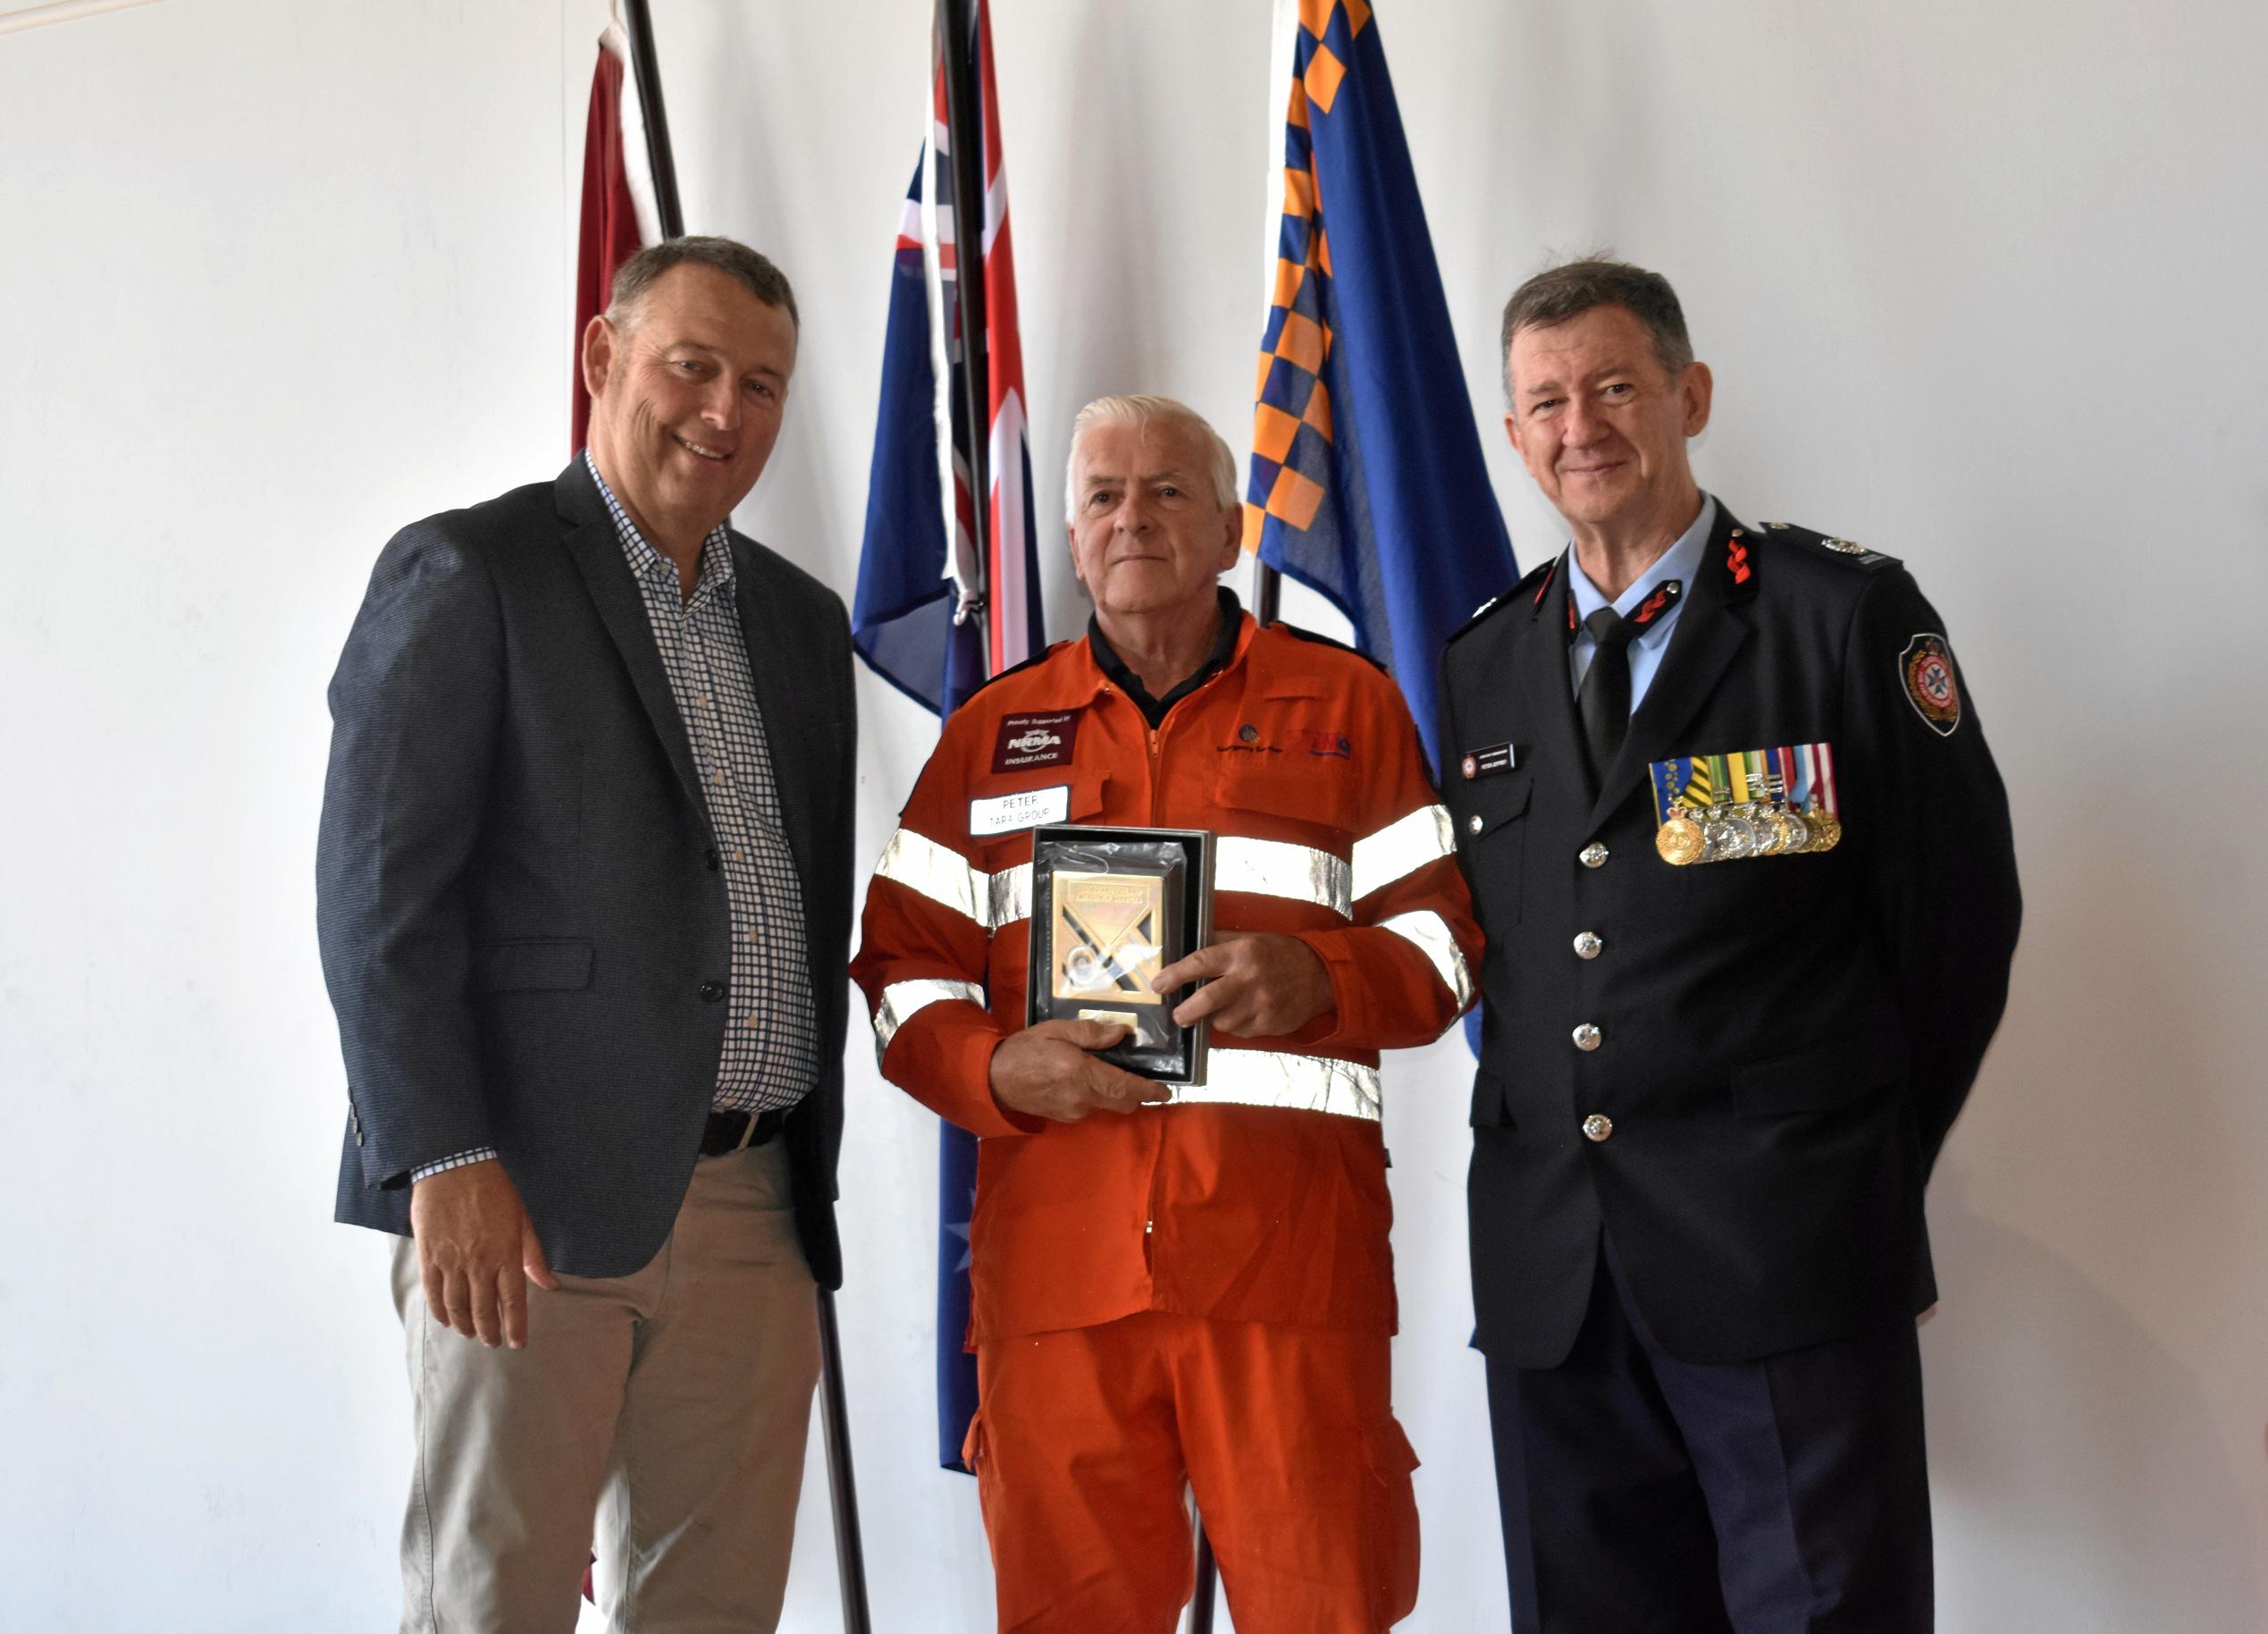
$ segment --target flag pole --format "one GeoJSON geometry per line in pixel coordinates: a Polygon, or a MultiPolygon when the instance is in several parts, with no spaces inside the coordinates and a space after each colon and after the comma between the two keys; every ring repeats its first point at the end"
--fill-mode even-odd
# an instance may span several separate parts
{"type": "MultiPolygon", "coordinates": [[[[976,585],[980,599],[989,594],[989,371],[985,311],[984,244],[987,202],[983,169],[983,128],[972,72],[970,0],[939,0],[937,21],[946,94],[948,145],[953,170],[953,222],[955,242],[955,285],[962,342],[962,389],[956,398],[968,458],[976,585]]],[[[987,631],[983,667],[989,675],[994,653],[987,631]]]]}
{"type": "Polygon", "coordinates": [[[684,236],[685,226],[659,72],[649,0],[626,0],[626,21],[630,37],[632,66],[642,109],[660,233],[664,240],[684,236]]]}
{"type": "Polygon", "coordinates": [[[1200,1516],[1197,1528],[1196,1578],[1188,1634],[1212,1634],[1216,1605],[1216,1567],[1214,1551],[1200,1516]]]}
{"type": "MultiPolygon", "coordinates": [[[[821,1286],[816,1290],[822,1364],[820,1392],[825,1444],[845,1628],[849,1634],[871,1634],[838,1325],[833,1290],[821,1286]]],[[[625,8],[634,77],[642,108],[660,233],[664,240],[684,236],[685,229],[659,70],[649,0],[626,0],[625,8]]]]}
{"type": "Polygon", "coordinates": [[[1262,627],[1276,621],[1280,616],[1281,572],[1255,552],[1255,618],[1262,627]]]}

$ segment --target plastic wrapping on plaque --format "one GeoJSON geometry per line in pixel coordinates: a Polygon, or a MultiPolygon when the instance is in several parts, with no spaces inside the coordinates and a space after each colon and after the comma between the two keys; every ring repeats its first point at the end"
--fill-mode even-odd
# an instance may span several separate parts
{"type": "Polygon", "coordinates": [[[1215,838],[1210,830],[1047,824],[1033,830],[1032,888],[1027,995],[1027,1024],[1046,1020],[1094,1020],[1125,1023],[1130,1033],[1098,1056],[1128,1071],[1171,1084],[1202,1085],[1205,1082],[1209,1028],[1204,1019],[1187,1028],[1172,1020],[1172,1010],[1194,990],[1194,984],[1163,995],[1151,990],[1151,978],[1210,940],[1215,838]]]}

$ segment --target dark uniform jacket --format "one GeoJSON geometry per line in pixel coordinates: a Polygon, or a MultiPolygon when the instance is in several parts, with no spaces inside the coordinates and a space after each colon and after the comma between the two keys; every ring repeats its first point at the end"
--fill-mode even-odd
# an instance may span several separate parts
{"type": "MultiPolygon", "coordinates": [[[[339,1219],[407,1234],[411,1169],[491,1145],[519,1189],[555,1271],[622,1276],[644,1266],[668,1236],[692,1174],[718,1074],[731,960],[727,895],[691,749],[637,586],[601,494],[579,458],[559,478],[406,527],[382,553],[330,690],[334,725],[318,853],[318,920],[324,972],[340,1023],[351,1104],[336,1196],[339,1219]]],[[[836,594],[773,552],[733,533],[735,599],[803,907],[822,1081],[790,1112],[785,1129],[800,1240],[814,1277],[828,1287],[841,1280],[833,1204],[841,1128],[855,730],[847,619],[836,594]]]]}
{"type": "Polygon", "coordinates": [[[1745,528],[1720,506],[1709,548],[1616,763],[1593,785],[1569,682],[1568,557],[1543,565],[1451,639],[1442,660],[1443,788],[1485,935],[1483,1042],[1471,1109],[1470,1242],[1481,1348],[1519,1367],[1553,1367],[1567,1354],[1584,1313],[1603,1227],[1631,1297],[1671,1354],[1701,1363],[1751,1359],[1911,1318],[1936,1298],[1922,1209],[1923,1186],[2002,1014],[2020,909],[2005,794],[1934,611],[1895,560],[1791,527],[1745,528]],[[1671,757],[1817,743],[1832,745],[1844,838],[1830,852],[1673,867],[1657,854],[1649,763],[1671,757]],[[1928,679],[1955,696],[1914,691],[1915,653],[1946,653],[1928,679]],[[1588,958],[1575,945],[1585,931],[1601,942],[1588,958]]]}

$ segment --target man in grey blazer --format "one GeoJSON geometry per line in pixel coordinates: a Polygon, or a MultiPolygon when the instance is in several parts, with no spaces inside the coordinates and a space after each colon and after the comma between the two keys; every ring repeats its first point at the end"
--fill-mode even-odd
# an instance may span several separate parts
{"type": "Polygon", "coordinates": [[[798,336],[792,290],[768,259],[728,240],[680,238],[634,257],[584,337],[583,370],[593,402],[588,448],[557,478],[410,525],[382,553],[329,693],[334,723],[318,858],[319,931],[326,979],[340,1023],[350,1101],[336,1216],[396,1234],[393,1291],[407,1337],[418,1455],[403,1535],[404,1630],[571,1630],[586,1551],[614,1628],[773,1628],[781,1603],[819,1355],[814,1284],[841,1281],[833,1204],[841,1117],[854,726],[847,618],[835,594],[728,525],[779,434],[798,336]]]}

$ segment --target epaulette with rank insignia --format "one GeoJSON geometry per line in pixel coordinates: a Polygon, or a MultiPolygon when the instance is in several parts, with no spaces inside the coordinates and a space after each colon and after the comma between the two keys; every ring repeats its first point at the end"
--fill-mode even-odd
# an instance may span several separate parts
{"type": "Polygon", "coordinates": [[[1387,673],[1385,665],[1377,659],[1348,644],[1314,631],[1279,619],[1267,626],[1270,629],[1278,630],[1301,640],[1334,648],[1358,656],[1383,673],[1387,673]]]}
{"type": "Polygon", "coordinates": [[[1469,618],[1446,638],[1446,642],[1453,642],[1477,627],[1496,611],[1516,602],[1527,594],[1533,594],[1536,588],[1552,571],[1559,558],[1556,555],[1546,559],[1531,570],[1513,586],[1481,604],[1469,618]]]}
{"type": "Polygon", "coordinates": [[[971,699],[993,684],[1044,662],[1069,643],[1058,642],[1039,650],[1020,661],[987,678],[972,689],[969,695],[971,699]]]}
{"type": "Polygon", "coordinates": [[[1900,564],[1900,560],[1847,539],[1827,535],[1785,522],[1762,522],[1757,527],[1774,541],[1802,545],[1849,565],[1870,570],[1900,564]]]}

